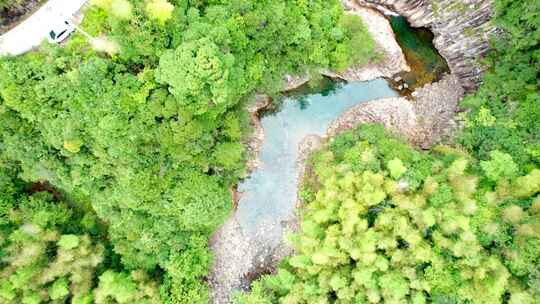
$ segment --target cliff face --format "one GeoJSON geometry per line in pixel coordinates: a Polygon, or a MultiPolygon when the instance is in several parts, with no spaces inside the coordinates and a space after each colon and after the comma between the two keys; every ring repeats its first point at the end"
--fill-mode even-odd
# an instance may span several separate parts
{"type": "Polygon", "coordinates": [[[476,90],[481,81],[481,77],[484,70],[480,63],[481,60],[488,50],[488,37],[497,30],[490,23],[492,12],[492,0],[344,0],[344,5],[348,8],[353,10],[359,6],[365,6],[372,7],[386,14],[398,14],[406,17],[413,27],[426,27],[431,29],[435,36],[434,43],[440,54],[445,58],[452,73],[459,79],[462,86],[468,91],[476,90]]]}

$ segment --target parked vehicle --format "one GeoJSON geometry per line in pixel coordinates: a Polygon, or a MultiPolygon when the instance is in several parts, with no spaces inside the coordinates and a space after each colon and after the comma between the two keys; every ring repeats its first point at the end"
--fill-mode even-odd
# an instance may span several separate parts
{"type": "Polygon", "coordinates": [[[52,43],[59,43],[65,40],[75,29],[72,23],[71,22],[67,20],[53,27],[49,32],[47,37],[49,42],[52,43]]]}

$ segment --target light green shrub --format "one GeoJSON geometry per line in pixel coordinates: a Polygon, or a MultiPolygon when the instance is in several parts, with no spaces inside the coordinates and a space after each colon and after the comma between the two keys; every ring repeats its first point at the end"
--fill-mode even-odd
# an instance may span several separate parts
{"type": "Polygon", "coordinates": [[[500,186],[489,182],[516,173],[511,157],[495,154],[492,162],[483,162],[481,166],[474,160],[450,149],[446,150],[449,154],[429,154],[415,151],[406,144],[386,136],[378,138],[380,127],[364,126],[357,130],[340,136],[313,157],[313,166],[317,182],[307,186],[316,187],[314,199],[304,202],[300,233],[290,239],[297,252],[281,266],[276,276],[263,277],[251,293],[238,296],[238,303],[325,303],[450,303],[503,303],[508,295],[516,302],[531,303],[540,301],[540,297],[533,287],[537,282],[536,268],[540,259],[540,224],[535,196],[540,190],[536,185],[536,171],[516,180],[523,180],[512,185],[502,183],[508,189],[495,193],[500,186]],[[428,175],[420,174],[419,187],[415,189],[400,186],[419,176],[416,171],[427,167],[432,168],[428,175]],[[374,156],[366,159],[360,156],[367,151],[374,156]],[[379,170],[371,171],[374,161],[379,170]],[[496,201],[484,198],[496,195],[496,201]],[[348,152],[355,151],[356,159],[348,152]],[[401,151],[399,159],[394,151],[401,151]],[[348,144],[342,144],[345,137],[348,144]]]}

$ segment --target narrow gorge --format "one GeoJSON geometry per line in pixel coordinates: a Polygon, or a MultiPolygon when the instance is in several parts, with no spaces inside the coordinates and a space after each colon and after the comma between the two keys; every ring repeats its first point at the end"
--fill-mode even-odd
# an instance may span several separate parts
{"type": "MultiPolygon", "coordinates": [[[[238,206],[234,215],[214,234],[210,246],[215,255],[214,265],[209,279],[214,303],[227,303],[235,290],[247,290],[252,279],[271,270],[279,260],[292,252],[282,241],[286,232],[295,230],[296,188],[303,175],[304,161],[312,150],[337,134],[363,123],[381,123],[391,130],[400,134],[419,147],[426,148],[446,137],[459,126],[454,120],[458,105],[466,91],[474,90],[479,84],[483,69],[479,63],[487,50],[487,35],[493,31],[489,24],[490,7],[488,1],[464,7],[453,5],[446,0],[437,7],[424,1],[345,1],[346,13],[360,17],[376,41],[377,49],[382,55],[382,60],[359,67],[351,67],[344,72],[320,71],[324,76],[348,82],[326,97],[318,94],[305,96],[299,100],[287,99],[277,113],[264,118],[259,122],[258,112],[272,101],[260,95],[250,108],[255,132],[247,144],[254,158],[248,164],[252,174],[238,186],[238,206]],[[428,79],[437,80],[434,84],[425,81],[411,91],[405,77],[422,77],[412,71],[393,31],[394,21],[403,29],[402,33],[414,36],[408,26],[397,18],[403,15],[412,27],[420,27],[433,31],[435,50],[432,57],[442,56],[446,61],[432,58],[425,61],[440,60],[441,64],[430,62],[425,64],[440,66],[431,69],[428,79]],[[401,97],[392,91],[385,82],[376,78],[385,78],[406,96],[401,97]],[[305,112],[302,106],[302,101],[307,102],[305,112]]],[[[312,79],[311,75],[287,76],[283,91],[295,90],[312,79]]]]}
{"type": "Polygon", "coordinates": [[[429,0],[343,0],[345,7],[353,10],[359,7],[371,7],[387,15],[397,15],[404,16],[413,27],[424,27],[430,29],[435,36],[434,45],[447,62],[452,74],[458,78],[462,86],[468,91],[473,91],[481,84],[482,73],[485,69],[482,65],[482,59],[487,53],[489,49],[488,41],[491,35],[498,31],[490,22],[493,14],[493,0],[439,0],[435,1],[429,0]]]}
{"type": "Polygon", "coordinates": [[[0,303],[257,304],[460,304],[540,304],[540,0],[0,0],[0,61],[0,303]]]}

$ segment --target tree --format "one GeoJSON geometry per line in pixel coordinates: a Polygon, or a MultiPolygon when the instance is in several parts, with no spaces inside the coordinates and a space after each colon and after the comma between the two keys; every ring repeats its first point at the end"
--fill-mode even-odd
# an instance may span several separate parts
{"type": "MultiPolygon", "coordinates": [[[[96,302],[100,301],[102,285],[96,286],[94,282],[97,277],[105,277],[113,270],[107,270],[107,267],[122,268],[114,264],[114,253],[110,252],[110,245],[103,241],[103,232],[96,222],[95,215],[75,210],[63,202],[55,200],[51,194],[46,192],[39,192],[28,195],[22,187],[9,193],[3,192],[2,199],[11,202],[11,210],[0,224],[0,251],[2,255],[0,278],[0,301],[15,303],[63,302],[70,298],[73,303],[92,303],[95,295],[96,302]]],[[[135,279],[139,284],[134,286],[123,284],[123,288],[129,288],[134,295],[129,299],[135,301],[145,300],[149,303],[161,303],[156,282],[152,281],[144,272],[138,271],[135,279]]],[[[22,182],[12,177],[13,172],[0,167],[0,175],[2,180],[13,185],[22,182]]],[[[114,303],[123,303],[120,294],[114,303]]]]}
{"type": "Polygon", "coordinates": [[[171,93],[191,112],[197,115],[203,114],[209,110],[222,112],[237,100],[238,96],[232,94],[233,71],[234,57],[230,55],[223,54],[217,45],[210,40],[204,38],[199,40],[183,44],[173,52],[173,51],[166,52],[160,59],[160,65],[156,75],[158,82],[169,84],[171,93]]]}
{"type": "Polygon", "coordinates": [[[174,6],[171,4],[166,0],[151,0],[146,6],[146,10],[151,17],[157,19],[160,23],[164,23],[171,18],[172,14],[173,9],[174,11],[174,6]]]}
{"type": "Polygon", "coordinates": [[[486,175],[491,180],[496,182],[503,178],[510,180],[514,178],[518,172],[518,168],[509,154],[498,152],[500,151],[492,151],[490,154],[492,160],[486,161],[481,161],[480,164],[486,175]]]}

